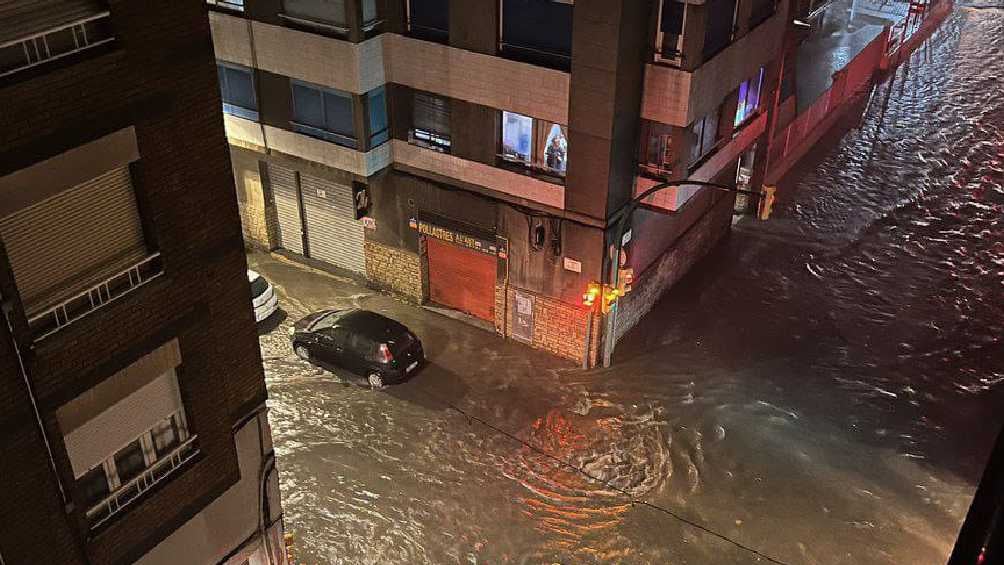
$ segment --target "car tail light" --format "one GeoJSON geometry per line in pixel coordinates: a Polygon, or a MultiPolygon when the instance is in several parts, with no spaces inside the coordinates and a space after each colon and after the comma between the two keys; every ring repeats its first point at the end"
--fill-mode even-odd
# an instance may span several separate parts
{"type": "Polygon", "coordinates": [[[379,358],[380,362],[385,363],[390,363],[394,359],[393,355],[386,344],[380,344],[379,349],[379,358]]]}

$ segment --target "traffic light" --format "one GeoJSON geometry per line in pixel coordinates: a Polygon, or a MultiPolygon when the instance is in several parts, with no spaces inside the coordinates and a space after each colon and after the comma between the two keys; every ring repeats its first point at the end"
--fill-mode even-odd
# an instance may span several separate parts
{"type": "Polygon", "coordinates": [[[622,295],[631,291],[631,286],[633,283],[634,275],[633,268],[621,268],[618,272],[618,289],[620,290],[622,295]]]}
{"type": "Polygon", "coordinates": [[[601,285],[597,283],[588,283],[587,290],[583,295],[583,306],[592,307],[595,303],[596,299],[602,294],[601,285]]]}
{"type": "Polygon", "coordinates": [[[616,302],[618,298],[624,294],[622,290],[618,288],[614,288],[609,286],[604,286],[603,298],[601,306],[601,311],[605,314],[609,312],[613,304],[616,302]]]}
{"type": "Polygon", "coordinates": [[[768,219],[775,201],[776,187],[764,185],[760,200],[759,215],[760,220],[764,221],[768,219]]]}

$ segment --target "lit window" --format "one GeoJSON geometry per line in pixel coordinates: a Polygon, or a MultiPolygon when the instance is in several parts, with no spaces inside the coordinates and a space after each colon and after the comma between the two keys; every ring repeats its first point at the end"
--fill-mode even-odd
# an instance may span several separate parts
{"type": "Polygon", "coordinates": [[[231,9],[244,12],[244,0],[207,0],[208,4],[231,9]]]}
{"type": "Polygon", "coordinates": [[[293,117],[293,127],[296,131],[353,148],[357,146],[354,129],[353,108],[352,95],[293,80],[292,85],[293,117]]]}
{"type": "Polygon", "coordinates": [[[502,158],[506,160],[516,162],[560,176],[564,176],[567,170],[568,151],[567,130],[565,126],[543,120],[538,120],[517,113],[502,111],[502,158]]]}
{"type": "Polygon", "coordinates": [[[735,127],[740,125],[755,113],[759,107],[760,96],[764,74],[764,69],[761,67],[756,77],[740,84],[738,96],[737,109],[734,122],[735,127]]]}
{"type": "Polygon", "coordinates": [[[229,64],[218,63],[217,67],[224,112],[240,117],[252,120],[257,120],[259,116],[257,106],[252,71],[247,68],[229,64]]]}
{"type": "Polygon", "coordinates": [[[151,432],[153,447],[157,457],[161,458],[167,455],[180,444],[182,435],[179,423],[179,415],[173,415],[155,425],[151,432]]]}

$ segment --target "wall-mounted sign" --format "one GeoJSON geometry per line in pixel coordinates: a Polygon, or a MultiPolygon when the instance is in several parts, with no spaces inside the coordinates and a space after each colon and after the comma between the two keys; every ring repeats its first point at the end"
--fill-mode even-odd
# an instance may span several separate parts
{"type": "Polygon", "coordinates": [[[569,257],[565,257],[563,261],[563,265],[565,270],[571,271],[577,273],[581,273],[582,266],[580,262],[569,257]]]}
{"type": "Polygon", "coordinates": [[[534,319],[534,296],[525,294],[517,290],[515,294],[513,317],[512,337],[521,341],[528,342],[532,342],[534,319]]]}
{"type": "Polygon", "coordinates": [[[374,218],[370,217],[363,217],[362,222],[363,226],[367,229],[374,230],[376,229],[376,222],[374,218]]]}
{"type": "Polygon", "coordinates": [[[326,191],[322,189],[316,189],[316,191],[317,197],[322,199],[326,198],[326,191]]]}
{"type": "Polygon", "coordinates": [[[630,242],[632,237],[633,233],[631,229],[629,229],[623,234],[622,239],[622,245],[625,245],[630,242]]]}
{"type": "Polygon", "coordinates": [[[411,219],[408,224],[422,235],[445,241],[451,243],[480,252],[493,255],[497,255],[499,250],[496,244],[482,239],[419,220],[411,219]]]}

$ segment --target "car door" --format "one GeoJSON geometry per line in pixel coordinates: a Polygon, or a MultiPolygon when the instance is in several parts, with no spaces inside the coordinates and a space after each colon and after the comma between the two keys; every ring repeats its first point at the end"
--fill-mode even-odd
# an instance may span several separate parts
{"type": "Polygon", "coordinates": [[[344,366],[345,349],[348,333],[346,329],[341,327],[329,327],[318,332],[319,358],[328,363],[339,366],[344,366]]]}
{"type": "Polygon", "coordinates": [[[356,374],[364,376],[368,375],[372,368],[375,345],[369,338],[361,334],[356,333],[348,335],[348,343],[345,349],[346,366],[356,374]]]}

